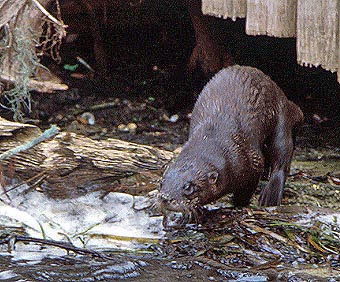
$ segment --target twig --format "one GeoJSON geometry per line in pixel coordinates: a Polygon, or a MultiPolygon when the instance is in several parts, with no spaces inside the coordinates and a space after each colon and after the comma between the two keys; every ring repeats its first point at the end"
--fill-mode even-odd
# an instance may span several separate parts
{"type": "Polygon", "coordinates": [[[7,33],[5,36],[7,36],[8,33],[8,43],[7,46],[1,47],[0,48],[1,49],[7,49],[11,48],[11,47],[13,43],[13,36],[12,32],[8,23],[7,22],[4,26],[4,32],[7,33]]]}
{"type": "Polygon", "coordinates": [[[289,244],[294,246],[300,250],[301,251],[307,253],[309,253],[310,252],[299,245],[280,235],[276,233],[269,230],[263,228],[254,224],[249,223],[244,221],[239,222],[244,226],[253,230],[256,232],[262,233],[266,235],[268,235],[284,244],[289,244]]]}
{"type": "MultiPolygon", "coordinates": [[[[56,82],[50,81],[39,81],[35,79],[30,79],[27,85],[30,90],[33,90],[44,93],[51,93],[57,90],[63,91],[68,89],[68,85],[56,82]]],[[[13,76],[4,74],[0,74],[0,80],[6,83],[13,84],[17,83],[16,82],[17,78],[13,76]]]]}
{"type": "Polygon", "coordinates": [[[29,149],[41,142],[59,133],[59,129],[57,126],[53,125],[52,125],[50,129],[47,130],[42,134],[36,138],[30,141],[15,148],[9,150],[5,152],[0,155],[0,161],[11,157],[12,156],[19,153],[19,152],[28,150],[29,149]]]}
{"type": "MultiPolygon", "coordinates": [[[[5,194],[7,198],[10,201],[11,200],[8,194],[7,193],[6,189],[5,186],[6,188],[6,183],[3,172],[2,166],[0,164],[0,185],[2,189],[3,192],[0,195],[1,195],[5,194]]],[[[2,199],[1,201],[3,201],[2,199]]]]}
{"type": "Polygon", "coordinates": [[[59,241],[44,239],[37,238],[26,236],[17,236],[19,235],[10,236],[12,235],[8,236],[4,239],[0,240],[0,244],[9,244],[13,243],[14,244],[17,242],[30,242],[37,243],[50,246],[58,247],[75,253],[89,255],[103,259],[109,260],[113,260],[115,259],[102,253],[96,251],[83,248],[76,247],[72,244],[67,242],[59,241]]]}
{"type": "Polygon", "coordinates": [[[117,102],[113,102],[115,101],[111,102],[104,103],[93,105],[93,106],[80,109],[75,110],[73,113],[75,115],[77,115],[84,112],[88,111],[92,112],[91,111],[101,110],[112,107],[117,107],[117,102]]]}
{"type": "Polygon", "coordinates": [[[95,71],[84,59],[79,56],[76,56],[77,61],[80,63],[92,72],[96,72],[95,71]]]}
{"type": "Polygon", "coordinates": [[[1,196],[8,193],[9,192],[16,189],[21,186],[26,184],[27,185],[29,186],[29,190],[30,189],[34,187],[40,183],[43,180],[48,176],[44,174],[48,171],[46,170],[45,170],[41,172],[22,183],[20,183],[1,193],[0,196],[1,196]],[[37,178],[39,179],[34,182],[35,183],[29,184],[29,182],[36,179],[37,178]]]}
{"type": "Polygon", "coordinates": [[[42,13],[48,17],[51,21],[60,26],[63,28],[67,28],[68,26],[63,24],[63,23],[58,20],[47,11],[37,0],[32,0],[32,1],[39,9],[42,13]]]}

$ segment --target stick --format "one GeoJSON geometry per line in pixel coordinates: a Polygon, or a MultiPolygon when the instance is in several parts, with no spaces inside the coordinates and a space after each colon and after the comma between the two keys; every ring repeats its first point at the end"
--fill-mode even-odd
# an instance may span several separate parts
{"type": "MultiPolygon", "coordinates": [[[[57,90],[63,91],[68,89],[68,85],[51,81],[39,81],[34,79],[30,79],[28,83],[28,86],[31,90],[35,90],[39,92],[47,93],[51,93],[57,90]]],[[[6,83],[15,84],[16,80],[16,78],[10,75],[2,74],[0,74],[0,80],[6,82],[6,83]]]]}
{"type": "Polygon", "coordinates": [[[32,1],[44,15],[46,15],[51,21],[60,26],[63,28],[67,28],[69,26],[65,25],[58,20],[49,13],[37,0],[32,0],[32,1]]]}
{"type": "Polygon", "coordinates": [[[21,186],[26,184],[30,188],[34,187],[38,183],[39,183],[47,177],[48,176],[44,175],[46,172],[46,170],[42,171],[36,175],[35,175],[29,179],[22,183],[20,183],[1,193],[0,192],[0,196],[5,195],[5,193],[7,197],[10,197],[6,194],[9,192],[16,189],[21,186]],[[39,179],[32,184],[29,184],[29,182],[36,179],[37,178],[39,179]]]}
{"type": "Polygon", "coordinates": [[[30,141],[15,148],[9,150],[0,155],[0,161],[11,157],[16,154],[20,152],[25,151],[31,148],[41,142],[44,141],[49,138],[54,136],[59,133],[59,129],[57,126],[53,125],[52,125],[50,129],[47,130],[42,134],[36,138],[30,141]]]}
{"type": "Polygon", "coordinates": [[[36,238],[27,236],[19,236],[17,235],[11,236],[12,235],[8,236],[4,239],[0,240],[0,244],[8,244],[13,242],[14,244],[17,242],[31,242],[46,245],[58,247],[64,249],[68,251],[72,251],[79,254],[88,254],[94,257],[96,257],[108,260],[112,260],[115,259],[102,253],[96,251],[83,248],[76,247],[71,243],[60,241],[36,238]]]}

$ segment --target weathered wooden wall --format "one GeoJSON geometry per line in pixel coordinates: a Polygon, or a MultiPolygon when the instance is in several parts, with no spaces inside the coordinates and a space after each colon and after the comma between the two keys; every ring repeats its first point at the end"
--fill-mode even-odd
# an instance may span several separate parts
{"type": "Polygon", "coordinates": [[[325,69],[334,72],[338,71],[338,80],[340,83],[340,51],[339,53],[340,41],[339,33],[340,27],[340,0],[282,0],[278,1],[268,0],[202,0],[202,9],[204,14],[218,17],[235,19],[238,18],[246,18],[246,33],[250,35],[266,35],[278,37],[297,37],[297,59],[299,64],[307,66],[321,66],[325,69]]]}
{"type": "MultiPolygon", "coordinates": [[[[298,14],[297,23],[297,59],[300,64],[307,65],[320,65],[324,68],[333,72],[339,70],[340,58],[339,48],[340,46],[339,30],[340,2],[339,0],[299,0],[297,7],[298,14]]],[[[340,79],[339,74],[337,79],[340,79]]]]}
{"type": "Polygon", "coordinates": [[[280,37],[292,37],[296,36],[296,0],[266,1],[268,0],[248,0],[247,3],[247,16],[246,14],[247,22],[246,29],[248,34],[253,35],[265,34],[266,35],[280,37]]]}
{"type": "Polygon", "coordinates": [[[242,18],[246,17],[247,7],[247,0],[227,0],[229,1],[223,0],[202,0],[202,10],[204,14],[214,16],[225,18],[231,18],[236,21],[236,18],[242,18]]]}

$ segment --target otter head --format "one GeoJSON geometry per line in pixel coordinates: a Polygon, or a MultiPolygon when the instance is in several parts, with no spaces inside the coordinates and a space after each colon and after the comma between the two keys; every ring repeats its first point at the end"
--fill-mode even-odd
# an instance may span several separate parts
{"type": "Polygon", "coordinates": [[[163,176],[160,187],[159,202],[164,217],[163,224],[165,228],[180,227],[189,222],[192,218],[197,219],[197,210],[203,205],[209,203],[217,198],[220,194],[219,183],[220,185],[219,174],[216,168],[204,161],[196,159],[194,162],[189,164],[184,161],[177,161],[173,163],[168,167],[163,176]]]}

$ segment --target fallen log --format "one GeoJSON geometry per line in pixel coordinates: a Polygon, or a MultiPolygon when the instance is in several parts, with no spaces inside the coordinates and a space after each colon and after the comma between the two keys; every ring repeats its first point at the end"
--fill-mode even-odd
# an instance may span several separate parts
{"type": "MultiPolygon", "coordinates": [[[[17,154],[0,162],[5,179],[17,178],[34,188],[53,197],[59,198],[80,196],[90,191],[98,190],[126,192],[126,188],[131,194],[138,193],[138,186],[151,190],[155,188],[164,166],[173,157],[173,153],[153,147],[112,139],[97,141],[84,136],[68,132],[61,132],[53,138],[46,140],[27,150],[17,154]],[[133,177],[129,185],[121,185],[120,180],[133,177]]],[[[0,154],[24,144],[41,135],[41,130],[34,126],[10,122],[0,117],[0,154]]]]}
{"type": "MultiPolygon", "coordinates": [[[[63,91],[68,90],[69,86],[65,84],[60,81],[60,82],[56,81],[57,77],[53,75],[55,77],[52,79],[44,81],[40,77],[36,76],[36,79],[31,79],[29,80],[27,85],[30,90],[33,90],[42,93],[52,93],[56,91],[63,91]]],[[[16,81],[16,77],[3,74],[4,75],[0,75],[0,81],[1,81],[7,84],[14,85],[16,81]]],[[[51,76],[52,78],[52,73],[51,76]]]]}

